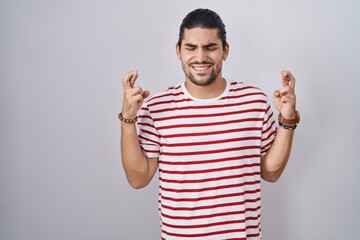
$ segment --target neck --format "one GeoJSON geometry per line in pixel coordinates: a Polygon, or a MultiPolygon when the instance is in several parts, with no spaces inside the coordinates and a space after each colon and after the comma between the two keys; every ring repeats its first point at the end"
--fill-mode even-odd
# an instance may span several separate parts
{"type": "Polygon", "coordinates": [[[219,96],[225,91],[226,85],[226,81],[223,77],[219,77],[216,81],[209,85],[205,86],[200,86],[193,83],[190,80],[186,79],[185,84],[185,86],[188,92],[194,97],[200,99],[208,99],[215,98],[219,96]]]}

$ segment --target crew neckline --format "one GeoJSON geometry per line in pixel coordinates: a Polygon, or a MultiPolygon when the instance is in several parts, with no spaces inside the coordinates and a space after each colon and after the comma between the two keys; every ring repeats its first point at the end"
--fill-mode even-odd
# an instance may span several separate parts
{"type": "Polygon", "coordinates": [[[226,95],[229,91],[230,86],[230,82],[228,81],[224,78],[225,82],[226,82],[226,86],[223,92],[218,96],[213,98],[203,99],[197,98],[191,95],[188,91],[185,85],[185,82],[183,82],[181,83],[181,87],[185,95],[191,99],[195,101],[204,102],[211,102],[216,101],[220,99],[226,95]]]}

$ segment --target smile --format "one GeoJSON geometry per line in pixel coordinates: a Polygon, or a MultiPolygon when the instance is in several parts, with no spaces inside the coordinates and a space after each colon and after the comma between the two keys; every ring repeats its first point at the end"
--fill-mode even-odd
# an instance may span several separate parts
{"type": "Polygon", "coordinates": [[[209,65],[205,66],[193,66],[191,67],[197,71],[204,71],[208,70],[211,66],[212,65],[209,65]]]}

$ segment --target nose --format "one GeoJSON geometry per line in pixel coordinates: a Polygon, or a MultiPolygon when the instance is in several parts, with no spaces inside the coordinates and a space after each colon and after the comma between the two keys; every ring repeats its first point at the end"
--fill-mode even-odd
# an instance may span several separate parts
{"type": "Polygon", "coordinates": [[[198,50],[196,52],[195,56],[195,60],[200,63],[205,62],[206,62],[207,58],[207,55],[203,48],[198,48],[198,50]]]}

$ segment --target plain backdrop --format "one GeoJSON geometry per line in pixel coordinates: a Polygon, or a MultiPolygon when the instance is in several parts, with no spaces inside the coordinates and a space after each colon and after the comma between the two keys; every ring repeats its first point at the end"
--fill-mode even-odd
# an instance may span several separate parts
{"type": "Polygon", "coordinates": [[[0,0],[0,223],[0,240],[115,240],[160,239],[159,220],[157,209],[158,181],[156,176],[147,188],[135,191],[128,184],[122,168],[119,149],[120,125],[117,115],[121,109],[122,97],[122,77],[129,71],[135,69],[139,71],[138,85],[155,93],[184,80],[184,75],[174,50],[180,24],[187,13],[199,7],[212,9],[222,17],[227,29],[230,54],[224,65],[223,73],[226,78],[244,82],[262,88],[271,98],[274,90],[281,87],[280,70],[289,69],[296,77],[297,106],[302,118],[296,133],[291,158],[280,180],[274,184],[263,182],[262,232],[265,240],[360,239],[360,188],[359,161],[360,85],[360,1],[356,0],[283,0],[171,1],[67,0],[51,1],[0,0]]]}

